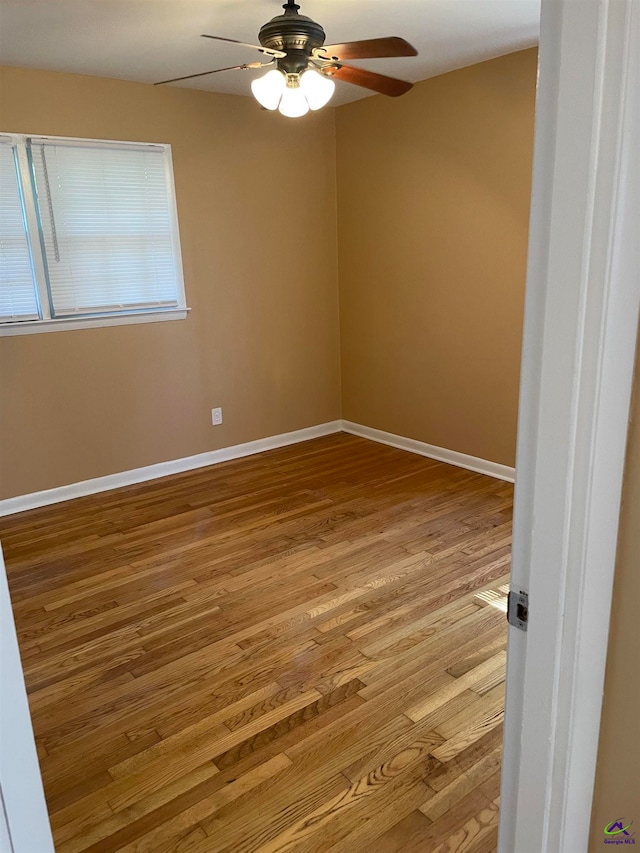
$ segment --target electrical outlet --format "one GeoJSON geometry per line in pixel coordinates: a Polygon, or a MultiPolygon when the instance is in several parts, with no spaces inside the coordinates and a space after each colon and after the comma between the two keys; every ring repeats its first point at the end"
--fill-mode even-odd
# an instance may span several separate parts
{"type": "Polygon", "coordinates": [[[212,418],[212,423],[215,427],[215,425],[221,425],[223,422],[222,408],[218,407],[211,410],[212,418]]]}

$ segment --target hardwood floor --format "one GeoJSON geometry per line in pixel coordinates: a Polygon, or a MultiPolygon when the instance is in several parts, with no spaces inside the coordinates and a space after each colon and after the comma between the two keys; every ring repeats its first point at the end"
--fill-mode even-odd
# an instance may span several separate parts
{"type": "Polygon", "coordinates": [[[496,845],[506,642],[505,602],[510,556],[512,487],[508,484],[344,434],[340,434],[228,463],[1,519],[0,525],[38,748],[57,851],[239,853],[246,851],[422,851],[493,851],[496,845]]]}

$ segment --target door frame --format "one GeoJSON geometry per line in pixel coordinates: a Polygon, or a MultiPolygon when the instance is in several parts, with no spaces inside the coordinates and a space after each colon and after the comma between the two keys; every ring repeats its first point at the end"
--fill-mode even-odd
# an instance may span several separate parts
{"type": "Polygon", "coordinates": [[[0,675],[2,687],[0,691],[0,825],[0,842],[6,845],[8,839],[11,853],[55,853],[34,737],[2,550],[0,544],[0,675]]]}
{"type": "Polygon", "coordinates": [[[640,149],[640,0],[542,0],[539,76],[520,397],[511,589],[529,593],[528,632],[509,627],[505,730],[499,840],[499,853],[575,853],[588,847],[606,659],[624,461],[637,338],[640,289],[638,238],[640,231],[640,179],[637,153],[640,149]]]}

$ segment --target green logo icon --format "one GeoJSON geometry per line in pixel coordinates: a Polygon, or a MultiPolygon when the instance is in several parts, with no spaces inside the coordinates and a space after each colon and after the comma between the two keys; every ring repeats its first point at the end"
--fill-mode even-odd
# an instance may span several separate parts
{"type": "Polygon", "coordinates": [[[633,822],[631,822],[625,827],[622,819],[606,824],[603,831],[606,836],[612,836],[621,835],[630,836],[629,830],[633,822]]]}

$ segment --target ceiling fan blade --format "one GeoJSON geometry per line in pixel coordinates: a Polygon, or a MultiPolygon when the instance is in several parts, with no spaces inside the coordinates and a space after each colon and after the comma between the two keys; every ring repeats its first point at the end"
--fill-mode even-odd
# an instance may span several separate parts
{"type": "Polygon", "coordinates": [[[233,70],[262,68],[263,64],[259,62],[254,63],[238,65],[224,68],[216,69],[210,71],[193,74],[154,83],[155,86],[196,78],[225,71],[233,70]]]}
{"type": "Polygon", "coordinates": [[[337,60],[344,59],[348,60],[374,58],[382,58],[412,56],[416,56],[419,52],[404,39],[397,37],[385,37],[323,46],[319,51],[337,60]]]}
{"type": "Polygon", "coordinates": [[[202,37],[234,44],[258,50],[264,54],[274,57],[283,58],[287,55],[284,52],[273,49],[247,43],[233,39],[206,34],[201,34],[202,37]]]}
{"type": "Polygon", "coordinates": [[[385,95],[396,97],[404,94],[412,88],[414,84],[362,69],[347,65],[341,65],[333,69],[329,68],[324,72],[333,78],[364,87],[385,95]]]}

